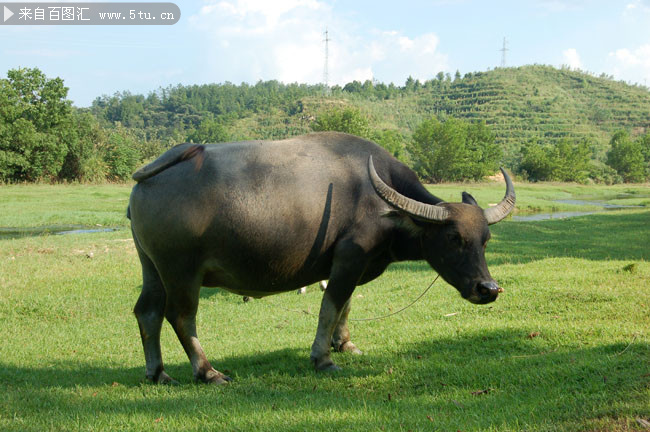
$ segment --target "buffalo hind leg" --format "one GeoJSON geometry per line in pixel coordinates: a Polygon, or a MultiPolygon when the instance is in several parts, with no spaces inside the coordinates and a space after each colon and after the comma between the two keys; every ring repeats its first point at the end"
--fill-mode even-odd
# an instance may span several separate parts
{"type": "Polygon", "coordinates": [[[351,298],[344,305],[338,322],[334,330],[331,344],[335,351],[340,352],[350,352],[359,355],[362,353],[351,340],[348,325],[348,317],[350,310],[351,298]]]}
{"type": "Polygon", "coordinates": [[[143,280],[142,291],[136,304],[134,310],[138,323],[144,351],[146,364],[146,379],[154,383],[165,384],[174,384],[178,383],[165,373],[162,360],[160,341],[160,335],[164,314],[166,299],[165,291],[155,266],[137,245],[137,240],[136,245],[142,266],[143,280]]]}
{"type": "Polygon", "coordinates": [[[189,272],[180,271],[175,275],[192,275],[186,280],[181,280],[177,277],[165,279],[167,295],[167,301],[165,316],[174,329],[192,365],[194,379],[198,382],[221,384],[231,381],[231,378],[213,368],[205,355],[198,338],[196,328],[196,316],[198,308],[200,285],[200,279],[195,271],[189,272]]]}

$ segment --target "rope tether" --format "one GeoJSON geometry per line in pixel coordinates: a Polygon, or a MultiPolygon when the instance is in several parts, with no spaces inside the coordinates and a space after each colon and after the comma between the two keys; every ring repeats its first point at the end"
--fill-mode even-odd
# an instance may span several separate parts
{"type": "MultiPolygon", "coordinates": [[[[394,312],[381,316],[368,318],[350,319],[347,321],[354,321],[358,322],[363,321],[370,321],[382,319],[398,314],[414,305],[418,301],[428,292],[433,285],[438,279],[440,275],[437,275],[436,277],[430,284],[417,298],[407,305],[400,309],[394,312]]],[[[271,305],[283,310],[291,312],[300,313],[313,316],[318,316],[318,315],[305,310],[297,310],[285,308],[281,306],[271,304],[271,305]]]]}

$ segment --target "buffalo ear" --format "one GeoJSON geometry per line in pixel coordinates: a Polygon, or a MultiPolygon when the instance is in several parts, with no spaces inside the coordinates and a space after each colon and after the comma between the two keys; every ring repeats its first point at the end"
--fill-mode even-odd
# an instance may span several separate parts
{"type": "Polygon", "coordinates": [[[428,225],[414,218],[399,211],[395,210],[391,210],[382,216],[389,218],[394,221],[395,224],[401,228],[406,230],[411,234],[415,236],[421,235],[423,231],[423,226],[428,225]]]}
{"type": "Polygon", "coordinates": [[[462,192],[462,202],[466,204],[474,205],[478,206],[478,204],[474,198],[470,194],[466,192],[462,192]]]}

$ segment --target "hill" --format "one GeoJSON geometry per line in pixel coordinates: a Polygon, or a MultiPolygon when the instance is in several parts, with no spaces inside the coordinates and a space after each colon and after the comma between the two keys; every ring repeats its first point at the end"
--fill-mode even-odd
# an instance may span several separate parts
{"type": "Polygon", "coordinates": [[[333,87],[327,95],[321,85],[283,84],[273,81],[236,85],[230,83],[172,87],[144,96],[126,93],[97,98],[90,110],[105,123],[119,123],[128,127],[148,130],[147,137],[183,139],[207,117],[225,124],[231,139],[277,139],[310,131],[310,123],[326,109],[335,106],[355,106],[367,115],[373,129],[397,129],[407,141],[416,126],[431,116],[450,116],[488,123],[504,150],[507,165],[515,166],[520,145],[533,139],[552,144],[564,138],[590,141],[594,158],[603,159],[611,135],[617,130],[624,129],[635,135],[650,131],[650,93],[646,87],[629,85],[604,76],[597,77],[583,72],[537,65],[512,68],[499,68],[485,72],[469,73],[461,78],[458,73],[455,79],[440,72],[436,78],[423,83],[410,79],[402,87],[367,81],[350,83],[343,87],[333,87]]]}
{"type": "Polygon", "coordinates": [[[597,150],[596,156],[602,156],[613,132],[619,129],[625,129],[637,133],[644,133],[650,126],[650,93],[648,89],[619,82],[603,77],[596,77],[580,72],[543,66],[526,66],[518,68],[501,68],[482,73],[469,74],[463,79],[451,84],[446,91],[438,93],[431,92],[420,95],[414,103],[433,113],[441,112],[456,117],[475,120],[485,120],[508,155],[513,155],[523,143],[535,138],[550,143],[557,143],[561,138],[586,139],[594,143],[597,150]]]}
{"type": "Polygon", "coordinates": [[[9,70],[7,79],[0,79],[0,182],[49,180],[86,181],[127,179],[136,166],[153,158],[178,142],[217,142],[252,139],[280,139],[317,130],[342,130],[372,139],[412,166],[427,181],[452,180],[437,177],[443,170],[431,167],[446,167],[464,179],[479,177],[503,164],[530,180],[634,182],[650,180],[650,93],[645,86],[634,86],[603,76],[545,66],[525,66],[452,76],[439,72],[434,79],[421,82],[409,77],[403,86],[366,81],[326,88],[322,85],[284,84],[277,81],[261,81],[253,85],[230,83],[167,87],[142,96],[124,92],[96,98],[90,108],[75,108],[67,98],[68,89],[60,78],[49,79],[38,68],[9,70]],[[469,167],[489,162],[469,178],[454,163],[469,167]]]}

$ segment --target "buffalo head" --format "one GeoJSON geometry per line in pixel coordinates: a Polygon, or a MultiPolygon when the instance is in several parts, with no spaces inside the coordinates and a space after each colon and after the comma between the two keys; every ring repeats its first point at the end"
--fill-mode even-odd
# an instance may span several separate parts
{"type": "Polygon", "coordinates": [[[443,202],[435,205],[420,202],[404,196],[386,184],[378,175],[370,156],[368,168],[370,179],[377,194],[388,204],[402,214],[415,219],[423,257],[444,279],[458,290],[464,298],[473,303],[482,304],[494,301],[502,290],[490,275],[485,258],[485,249],[490,236],[489,225],[499,222],[511,212],[515,203],[515,194],[512,182],[505,170],[501,169],[506,183],[506,195],[498,205],[482,210],[471,195],[463,192],[462,203],[449,203],[443,202]]]}

